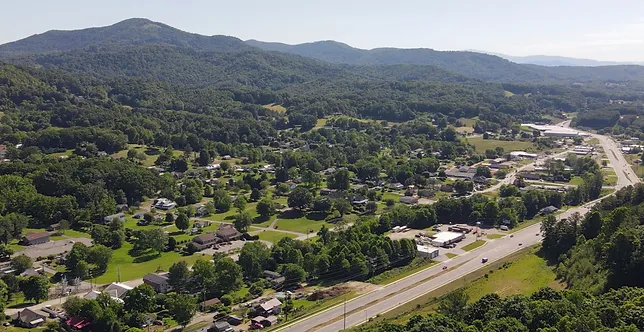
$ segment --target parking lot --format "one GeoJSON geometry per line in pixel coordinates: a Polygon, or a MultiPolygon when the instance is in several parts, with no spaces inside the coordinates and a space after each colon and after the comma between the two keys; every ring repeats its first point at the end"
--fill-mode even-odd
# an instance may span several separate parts
{"type": "Polygon", "coordinates": [[[70,251],[72,247],[75,242],[80,242],[88,246],[92,246],[92,240],[87,238],[68,238],[68,239],[46,242],[48,243],[39,244],[26,247],[24,250],[16,252],[14,256],[23,254],[35,260],[39,257],[46,257],[52,255],[56,256],[63,253],[70,251]]]}

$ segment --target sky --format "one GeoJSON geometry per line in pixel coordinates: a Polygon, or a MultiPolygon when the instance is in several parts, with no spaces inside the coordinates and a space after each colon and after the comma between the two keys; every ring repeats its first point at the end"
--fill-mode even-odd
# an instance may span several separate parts
{"type": "Polygon", "coordinates": [[[0,44],[20,39],[50,30],[68,30],[110,25],[128,18],[141,17],[164,23],[182,30],[207,35],[230,35],[244,40],[253,39],[294,44],[322,40],[335,40],[363,49],[382,47],[417,48],[431,48],[439,50],[480,50],[518,56],[531,55],[556,55],[610,61],[644,61],[644,1],[640,0],[383,0],[225,0],[118,0],[102,1],[80,0],[5,0],[0,15],[0,44]]]}

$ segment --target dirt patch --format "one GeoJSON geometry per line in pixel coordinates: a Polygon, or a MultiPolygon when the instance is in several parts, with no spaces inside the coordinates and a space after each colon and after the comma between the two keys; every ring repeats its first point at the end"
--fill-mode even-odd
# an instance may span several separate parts
{"type": "Polygon", "coordinates": [[[324,300],[324,299],[336,297],[353,291],[354,293],[362,294],[370,292],[376,290],[379,286],[373,284],[354,281],[349,282],[334,286],[330,288],[320,289],[313,292],[307,297],[307,300],[312,301],[324,300]]]}

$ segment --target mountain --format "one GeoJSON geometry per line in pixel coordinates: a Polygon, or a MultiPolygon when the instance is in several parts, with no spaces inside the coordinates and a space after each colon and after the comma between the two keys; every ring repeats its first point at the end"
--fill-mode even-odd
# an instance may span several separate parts
{"type": "Polygon", "coordinates": [[[261,49],[295,54],[303,56],[316,58],[331,63],[339,63],[355,65],[426,65],[434,66],[448,70],[458,74],[489,81],[504,81],[513,82],[536,81],[547,79],[547,75],[536,70],[522,66],[496,56],[472,52],[446,52],[429,49],[410,49],[380,48],[369,50],[354,48],[348,45],[332,41],[323,41],[294,45],[278,43],[268,43],[248,39],[247,44],[261,49]]]}
{"type": "Polygon", "coordinates": [[[605,66],[628,65],[641,65],[644,63],[632,62],[603,61],[588,59],[568,57],[558,56],[539,55],[521,56],[514,56],[491,52],[471,50],[469,51],[497,56],[519,64],[530,64],[542,66],[579,66],[590,67],[605,66]]]}
{"type": "Polygon", "coordinates": [[[24,39],[0,45],[0,56],[13,56],[22,54],[45,53],[75,50],[90,47],[119,47],[149,44],[158,44],[182,47],[205,51],[233,51],[248,50],[252,48],[239,39],[227,36],[205,36],[182,31],[164,24],[140,18],[133,18],[105,27],[100,27],[69,31],[62,31],[54,30],[28,37],[24,39]]]}

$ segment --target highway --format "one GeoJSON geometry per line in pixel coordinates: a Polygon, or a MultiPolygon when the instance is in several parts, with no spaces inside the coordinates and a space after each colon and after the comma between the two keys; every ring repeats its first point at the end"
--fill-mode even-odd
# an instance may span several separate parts
{"type": "MultiPolygon", "coordinates": [[[[333,332],[365,323],[367,319],[386,312],[466,275],[485,266],[481,261],[483,257],[488,258],[488,264],[503,258],[524,247],[538,244],[542,239],[540,232],[540,223],[522,229],[514,233],[513,237],[507,236],[500,239],[490,240],[484,246],[448,261],[444,264],[454,268],[443,271],[442,264],[421,271],[415,274],[382,287],[376,290],[311,316],[277,329],[276,331],[303,332],[319,331],[324,332],[333,332]]],[[[601,135],[589,134],[598,139],[618,177],[616,189],[637,183],[639,179],[628,165],[617,145],[612,139],[601,135]]],[[[590,207],[604,198],[575,207],[559,215],[559,219],[566,218],[576,212],[583,215],[589,211],[590,207]]],[[[568,121],[558,125],[565,127],[570,126],[568,121]]]]}

